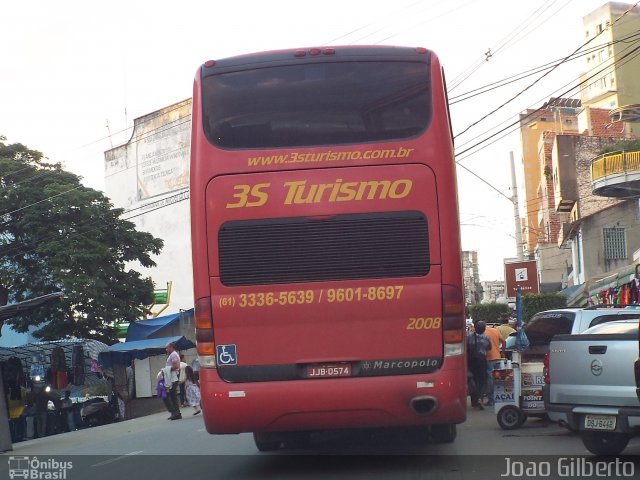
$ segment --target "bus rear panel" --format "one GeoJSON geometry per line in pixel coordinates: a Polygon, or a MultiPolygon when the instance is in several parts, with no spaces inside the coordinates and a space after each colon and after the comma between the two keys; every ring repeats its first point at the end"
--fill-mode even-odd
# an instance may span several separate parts
{"type": "Polygon", "coordinates": [[[464,319],[455,169],[443,77],[437,57],[429,50],[391,47],[336,47],[263,53],[205,63],[198,72],[194,86],[191,181],[192,237],[197,336],[204,421],[209,433],[287,432],[359,427],[453,425],[464,421],[466,413],[466,365],[464,353],[464,319]]]}

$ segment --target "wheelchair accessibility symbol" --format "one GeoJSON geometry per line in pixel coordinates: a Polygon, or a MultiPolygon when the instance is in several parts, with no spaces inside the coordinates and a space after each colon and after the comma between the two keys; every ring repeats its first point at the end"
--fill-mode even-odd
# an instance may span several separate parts
{"type": "Polygon", "coordinates": [[[230,344],[228,345],[216,345],[217,361],[219,365],[237,365],[236,344],[230,344]]]}

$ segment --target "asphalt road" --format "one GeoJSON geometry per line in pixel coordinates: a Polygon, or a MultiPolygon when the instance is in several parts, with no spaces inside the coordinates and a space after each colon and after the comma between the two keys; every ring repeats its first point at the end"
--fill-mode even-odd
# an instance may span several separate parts
{"type": "MultiPolygon", "coordinates": [[[[4,454],[8,462],[0,461],[0,478],[8,478],[10,458],[25,457],[43,462],[40,469],[55,468],[65,461],[73,463],[73,467],[64,471],[64,480],[114,478],[150,478],[157,475],[165,475],[190,480],[199,478],[260,479],[314,478],[333,479],[443,478],[449,480],[461,478],[587,478],[579,462],[584,457],[590,462],[597,461],[586,450],[578,436],[554,424],[537,419],[528,419],[520,429],[505,431],[498,426],[495,413],[490,409],[480,411],[469,409],[467,422],[458,426],[458,436],[455,442],[448,444],[418,444],[403,431],[386,430],[335,432],[314,436],[309,449],[262,454],[256,450],[251,434],[211,436],[205,430],[200,416],[193,416],[191,409],[185,407],[181,421],[169,421],[165,412],[123,422],[14,444],[14,450],[4,454]]],[[[632,456],[633,477],[640,477],[640,437],[632,440],[624,453],[632,456]]],[[[610,478],[625,478],[621,469],[608,472],[610,478]]],[[[45,471],[51,478],[52,469],[45,471]]]]}

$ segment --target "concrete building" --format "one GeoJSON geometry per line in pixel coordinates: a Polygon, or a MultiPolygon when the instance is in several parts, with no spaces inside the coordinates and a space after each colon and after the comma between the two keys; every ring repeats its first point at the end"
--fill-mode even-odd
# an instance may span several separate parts
{"type": "Polygon", "coordinates": [[[549,241],[549,228],[544,224],[545,220],[541,216],[546,204],[543,198],[549,179],[546,155],[549,150],[549,135],[545,143],[545,132],[566,133],[578,133],[578,115],[581,109],[579,100],[559,98],[552,98],[539,109],[535,110],[527,110],[520,115],[520,129],[524,186],[525,226],[523,230],[524,256],[529,257],[533,256],[539,243],[549,241]]]}
{"type": "Polygon", "coordinates": [[[640,219],[637,201],[600,196],[593,193],[593,183],[591,173],[592,163],[600,154],[605,147],[613,145],[617,139],[613,138],[582,136],[560,136],[556,137],[554,148],[554,183],[556,187],[559,208],[570,212],[569,218],[562,226],[558,241],[559,245],[571,248],[571,266],[567,286],[580,285],[595,277],[602,276],[608,272],[629,264],[632,260],[632,254],[640,245],[640,219]]]}
{"type": "Polygon", "coordinates": [[[105,191],[116,207],[125,209],[125,214],[120,218],[132,220],[138,230],[148,232],[164,241],[164,247],[160,255],[154,259],[158,265],[151,269],[136,266],[140,274],[152,277],[157,289],[166,289],[168,282],[172,282],[170,305],[162,314],[169,314],[193,308],[193,291],[189,212],[189,174],[191,111],[191,98],[136,119],[132,135],[128,142],[105,152],[105,191]]]}
{"type": "Polygon", "coordinates": [[[500,299],[506,298],[505,291],[505,285],[504,281],[485,281],[481,282],[481,286],[483,295],[482,302],[485,303],[494,303],[500,299]]]}
{"type": "Polygon", "coordinates": [[[567,269],[571,258],[568,249],[559,249],[557,240],[561,225],[568,215],[555,208],[555,195],[553,182],[552,155],[555,138],[557,134],[578,134],[578,117],[581,111],[580,100],[562,98],[552,98],[537,110],[527,110],[520,115],[520,127],[522,150],[522,160],[524,172],[524,197],[525,213],[523,233],[524,257],[536,260],[540,290],[544,292],[560,291],[567,276],[567,269]]]}
{"type": "MultiPolygon", "coordinates": [[[[585,32],[584,41],[590,41],[584,50],[589,53],[584,57],[584,72],[581,76],[581,81],[585,82],[585,87],[581,92],[582,105],[585,106],[610,110],[627,105],[640,103],[640,63],[634,59],[635,43],[627,41],[629,36],[636,35],[640,28],[640,7],[631,8],[631,4],[610,2],[582,18],[585,32]]],[[[638,135],[638,123],[627,123],[628,135],[638,135]]]]}
{"type": "MultiPolygon", "coordinates": [[[[625,105],[640,103],[640,64],[630,61],[629,54],[634,47],[624,40],[640,31],[640,8],[611,1],[583,18],[587,53],[582,78],[585,85],[581,91],[581,100],[567,99],[552,99],[537,110],[529,110],[521,114],[520,128],[522,145],[526,212],[523,233],[525,256],[535,257],[538,262],[541,291],[550,291],[582,282],[592,273],[608,267],[611,262],[600,258],[594,263],[584,258],[584,248],[594,248],[578,232],[584,225],[581,221],[616,204],[615,200],[593,197],[590,170],[591,161],[601,152],[592,150],[612,144],[611,138],[627,138],[633,134],[636,124],[628,122],[614,124],[609,115],[610,111],[625,105]],[[606,140],[580,140],[579,135],[595,138],[602,137],[606,140]],[[559,179],[563,179],[564,188],[560,188],[559,179]],[[573,175],[579,175],[579,179],[568,179],[573,175]],[[574,265],[579,257],[581,264],[574,265]]],[[[597,251],[602,251],[603,244],[601,235],[597,251]]]]}
{"type": "Polygon", "coordinates": [[[465,293],[465,303],[468,305],[478,304],[482,299],[482,289],[479,277],[479,268],[477,251],[463,251],[462,254],[463,278],[465,293]]]}

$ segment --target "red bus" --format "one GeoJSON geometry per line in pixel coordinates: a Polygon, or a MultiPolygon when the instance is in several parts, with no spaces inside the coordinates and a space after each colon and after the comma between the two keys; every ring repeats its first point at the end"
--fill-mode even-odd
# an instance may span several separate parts
{"type": "Polygon", "coordinates": [[[349,46],[268,52],[205,62],[196,74],[193,100],[190,193],[197,350],[199,355],[203,414],[207,432],[217,434],[253,432],[257,447],[263,451],[307,442],[311,432],[328,429],[409,426],[438,442],[454,441],[457,425],[466,419],[465,324],[456,182],[452,138],[442,69],[435,53],[423,48],[349,46]]]}

